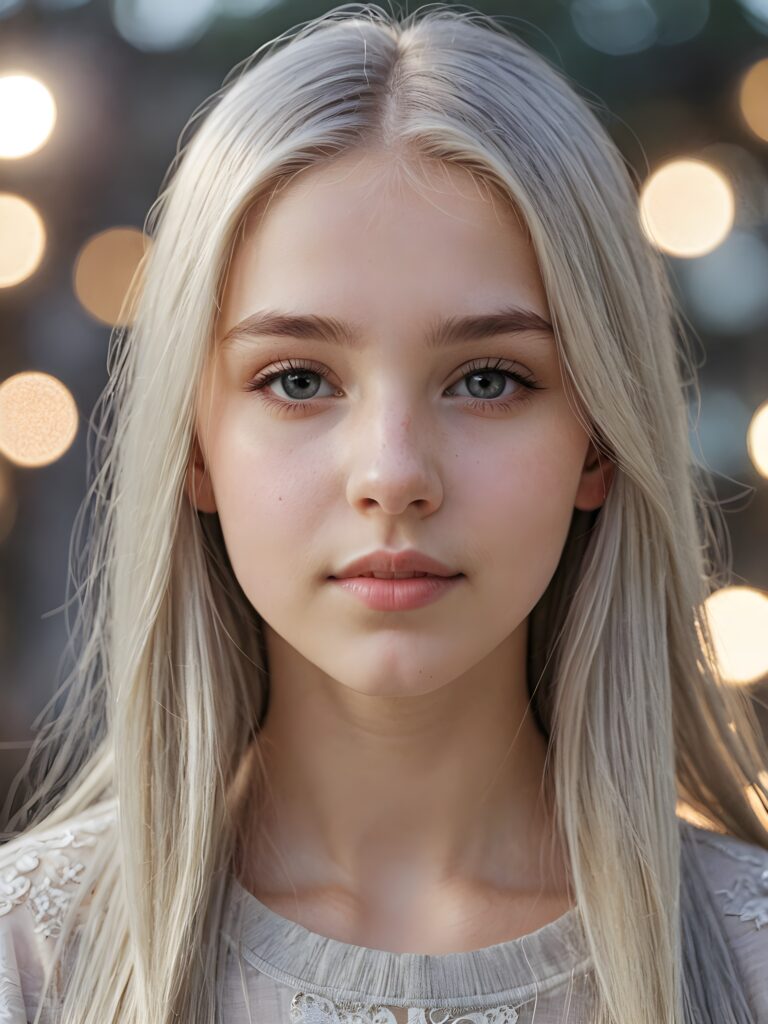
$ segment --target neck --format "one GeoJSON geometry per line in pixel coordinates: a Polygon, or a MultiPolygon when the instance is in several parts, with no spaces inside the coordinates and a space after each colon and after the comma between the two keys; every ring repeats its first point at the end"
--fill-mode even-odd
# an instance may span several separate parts
{"type": "MultiPolygon", "coordinates": [[[[336,892],[351,895],[375,913],[377,898],[391,906],[392,893],[437,894],[449,887],[473,887],[508,893],[564,892],[564,860],[554,834],[552,809],[545,797],[544,775],[548,745],[529,708],[525,676],[525,631],[522,627],[471,671],[430,692],[406,696],[371,696],[341,685],[305,663],[300,671],[291,671],[293,652],[274,632],[269,637],[271,695],[268,715],[253,752],[264,778],[261,798],[244,803],[248,836],[239,871],[245,887],[262,894],[336,892]]],[[[252,763],[250,768],[253,794],[260,786],[252,763]]]]}

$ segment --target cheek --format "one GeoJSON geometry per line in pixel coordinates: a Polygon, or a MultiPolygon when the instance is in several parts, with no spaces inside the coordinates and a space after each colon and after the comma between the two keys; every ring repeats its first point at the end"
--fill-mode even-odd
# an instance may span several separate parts
{"type": "Polygon", "coordinates": [[[558,563],[571,521],[585,452],[580,440],[562,432],[537,432],[528,436],[519,432],[512,443],[499,446],[491,459],[486,454],[466,463],[468,467],[463,489],[466,495],[463,520],[467,525],[466,542],[477,565],[489,567],[500,590],[508,589],[510,579],[525,580],[531,603],[535,603],[551,578],[558,563]]]}
{"type": "Polygon", "coordinates": [[[235,427],[227,432],[224,428],[211,457],[212,474],[218,512],[227,549],[234,572],[245,593],[256,608],[280,598],[284,580],[285,596],[295,586],[297,573],[318,572],[317,566],[302,566],[303,551],[312,552],[311,538],[321,539],[320,527],[327,507],[323,489],[330,487],[329,476],[310,446],[282,447],[261,437],[257,442],[250,430],[235,427]]]}

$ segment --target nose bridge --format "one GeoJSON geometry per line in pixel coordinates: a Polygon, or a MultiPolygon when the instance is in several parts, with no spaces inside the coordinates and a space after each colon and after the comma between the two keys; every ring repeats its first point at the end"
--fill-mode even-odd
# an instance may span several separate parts
{"type": "Polygon", "coordinates": [[[418,391],[412,380],[404,380],[401,373],[388,375],[386,380],[380,379],[380,385],[364,400],[359,421],[356,426],[365,436],[365,445],[370,455],[372,446],[375,452],[406,460],[421,457],[434,431],[428,425],[429,414],[427,397],[418,391]]]}
{"type": "Polygon", "coordinates": [[[389,512],[395,512],[414,502],[427,502],[431,507],[438,501],[440,487],[435,446],[438,442],[435,424],[431,424],[428,398],[400,374],[391,374],[366,396],[352,425],[351,463],[348,467],[350,495],[352,501],[374,500],[389,512]]]}

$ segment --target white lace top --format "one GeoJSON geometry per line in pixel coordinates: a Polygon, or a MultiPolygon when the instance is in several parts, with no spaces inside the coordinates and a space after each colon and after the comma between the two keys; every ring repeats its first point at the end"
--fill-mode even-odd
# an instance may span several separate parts
{"type": "MultiPolygon", "coordinates": [[[[435,955],[389,952],[345,943],[311,931],[269,909],[232,877],[223,927],[227,958],[222,1020],[229,1024],[400,1024],[587,1024],[590,1020],[591,971],[584,934],[575,908],[530,934],[473,951],[435,955]]],[[[112,801],[34,838],[22,835],[0,847],[0,1024],[29,1024],[37,1007],[43,969],[69,904],[101,835],[116,824],[116,807],[112,801]]],[[[768,853],[760,847],[681,823],[699,841],[710,886],[722,911],[725,931],[737,959],[757,1022],[768,1023],[768,853]]]]}

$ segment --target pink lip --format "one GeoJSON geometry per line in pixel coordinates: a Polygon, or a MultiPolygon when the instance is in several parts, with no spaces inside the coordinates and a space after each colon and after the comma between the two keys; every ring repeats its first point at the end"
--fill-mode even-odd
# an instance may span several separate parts
{"type": "Polygon", "coordinates": [[[427,573],[434,576],[449,577],[457,574],[454,569],[416,549],[402,549],[398,550],[383,549],[370,552],[352,560],[343,567],[334,572],[332,578],[352,578],[370,572],[380,572],[395,573],[415,571],[427,573]]]}
{"type": "Polygon", "coordinates": [[[342,588],[373,610],[386,611],[396,611],[416,609],[429,604],[438,599],[465,577],[461,574],[452,577],[429,576],[400,579],[377,579],[373,577],[362,577],[330,578],[329,581],[342,588]]]}

